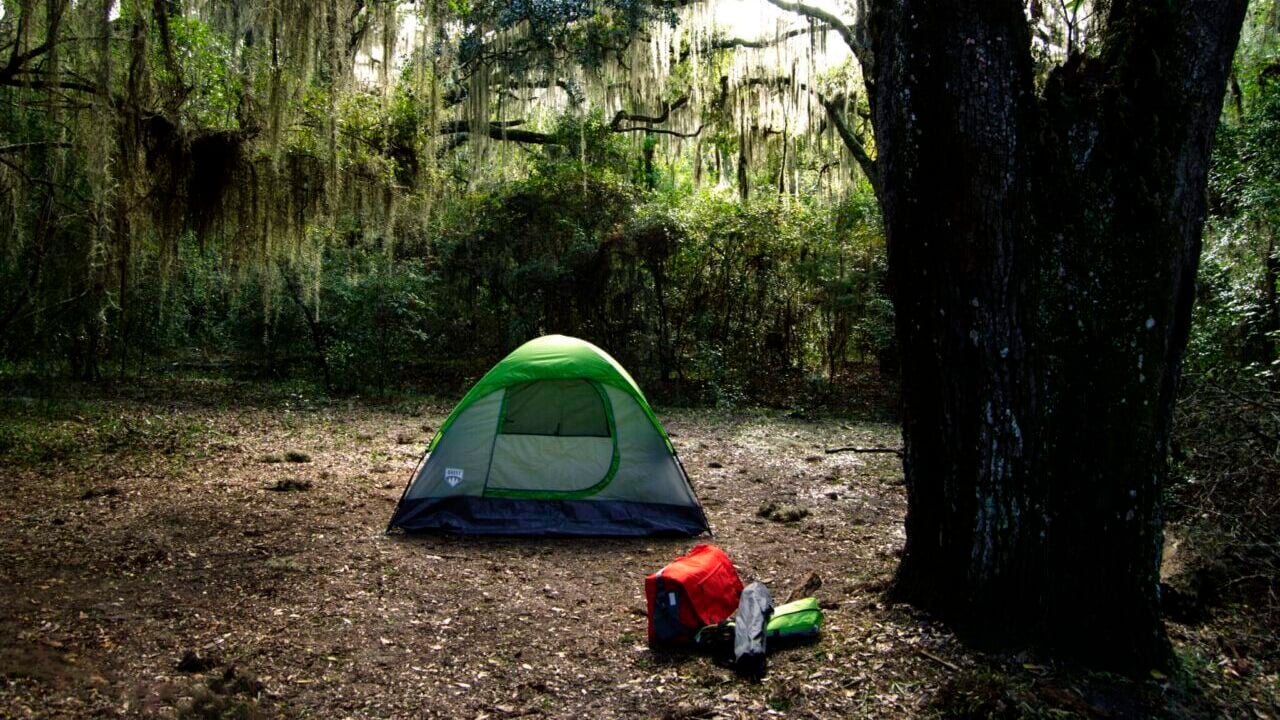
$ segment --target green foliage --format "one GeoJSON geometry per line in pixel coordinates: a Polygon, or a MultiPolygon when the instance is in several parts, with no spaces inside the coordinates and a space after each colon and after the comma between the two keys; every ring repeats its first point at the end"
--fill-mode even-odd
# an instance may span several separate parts
{"type": "Polygon", "coordinates": [[[152,50],[157,56],[153,61],[159,69],[157,80],[162,84],[186,83],[190,93],[183,107],[193,123],[200,127],[215,129],[233,129],[239,126],[239,119],[236,114],[245,91],[246,76],[234,70],[236,62],[246,64],[262,62],[261,53],[250,50],[245,51],[237,59],[237,50],[227,35],[215,31],[206,23],[197,18],[177,15],[168,18],[172,47],[182,49],[174,54],[179,61],[178,69],[181,75],[174,76],[165,63],[163,46],[157,43],[152,50]]]}
{"type": "MultiPolygon", "coordinates": [[[[389,392],[412,380],[471,377],[523,339],[554,330],[583,335],[612,348],[640,375],[675,386],[680,394],[730,405],[775,383],[839,377],[848,363],[880,360],[891,343],[879,225],[864,187],[843,200],[834,137],[741,122],[721,78],[733,62],[703,33],[666,34],[677,22],[676,8],[643,0],[556,3],[471,1],[423,5],[384,2],[120,3],[108,18],[102,5],[56,1],[4,4],[0,43],[10,47],[0,88],[0,358],[0,371],[95,379],[168,369],[267,377],[309,375],[334,392],[389,392]],[[632,53],[640,35],[666,43],[671,63],[632,53]],[[386,57],[411,12],[418,32],[404,56],[386,57]],[[634,117],[622,123],[611,94],[628,86],[619,99],[634,117]]],[[[823,81],[834,88],[848,85],[847,67],[823,81]]]]}
{"type": "Polygon", "coordinates": [[[1280,475],[1280,407],[1276,394],[1280,376],[1280,229],[1280,78],[1280,35],[1273,3],[1253,2],[1246,21],[1217,138],[1210,182],[1210,210],[1198,282],[1198,293],[1171,449],[1172,469],[1166,504],[1171,533],[1183,547],[1174,567],[1185,602],[1201,610],[1216,604],[1237,604],[1248,608],[1248,642],[1257,642],[1256,652],[1239,640],[1242,655],[1259,659],[1269,657],[1263,649],[1277,646],[1280,609],[1274,590],[1280,571],[1280,524],[1274,511],[1276,482],[1280,475]]]}
{"type": "MultiPolygon", "coordinates": [[[[96,348],[119,371],[142,373],[161,365],[270,378],[305,372],[335,392],[391,392],[418,380],[474,377],[515,346],[537,335],[558,332],[586,337],[611,349],[642,381],[689,399],[731,406],[814,376],[839,377],[850,364],[880,362],[892,348],[892,316],[884,290],[883,239],[874,202],[856,194],[832,204],[768,193],[744,203],[728,192],[669,188],[648,193],[634,183],[623,141],[590,118],[585,125],[569,117],[552,131],[567,146],[578,140],[578,154],[547,147],[532,160],[527,178],[480,186],[445,208],[418,242],[392,244],[354,219],[333,229],[322,253],[260,267],[231,265],[188,235],[178,247],[175,274],[155,262],[141,265],[123,298],[128,320],[119,307],[106,308],[96,348]]],[[[15,357],[58,358],[79,341],[74,335],[37,333],[8,349],[15,357]]]]}
{"type": "Polygon", "coordinates": [[[335,389],[350,392],[373,387],[381,394],[413,368],[419,366],[430,351],[432,318],[427,304],[431,295],[431,281],[412,263],[400,263],[374,269],[362,275],[326,274],[323,303],[328,306],[327,321],[332,328],[333,338],[325,349],[325,359],[336,383],[335,389]]]}
{"type": "Polygon", "coordinates": [[[1255,373],[1273,377],[1280,354],[1280,302],[1277,298],[1277,285],[1280,281],[1280,249],[1275,236],[1280,227],[1280,138],[1280,49],[1277,45],[1274,11],[1269,3],[1254,3],[1236,60],[1224,118],[1219,128],[1210,183],[1211,212],[1205,238],[1198,299],[1187,361],[1188,369],[1197,374],[1231,373],[1246,365],[1255,373]]]}
{"type": "Polygon", "coordinates": [[[84,402],[75,400],[13,398],[0,401],[0,463],[10,467],[32,467],[60,463],[78,467],[102,461],[96,455],[107,454],[150,453],[166,456],[194,452],[213,434],[211,428],[201,420],[179,413],[141,413],[123,414],[108,412],[106,406],[95,401],[84,402]]]}
{"type": "Polygon", "coordinates": [[[877,360],[891,345],[891,315],[883,290],[883,263],[877,213],[866,198],[833,207],[770,194],[745,203],[719,192],[640,193],[607,168],[583,174],[575,163],[546,163],[530,178],[478,195],[447,218],[441,233],[439,275],[461,306],[441,316],[467,319],[450,343],[484,343],[482,356],[494,358],[525,339],[550,332],[578,334],[607,346],[646,381],[674,384],[678,393],[720,404],[734,404],[781,381],[819,367],[838,374],[850,359],[877,360]]]}

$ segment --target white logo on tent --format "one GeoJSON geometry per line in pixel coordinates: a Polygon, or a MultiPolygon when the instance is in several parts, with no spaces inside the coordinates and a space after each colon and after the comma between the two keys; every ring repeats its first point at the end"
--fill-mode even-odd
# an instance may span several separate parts
{"type": "Polygon", "coordinates": [[[444,477],[446,481],[451,487],[455,487],[462,482],[464,474],[463,469],[455,468],[446,468],[445,471],[444,477]]]}

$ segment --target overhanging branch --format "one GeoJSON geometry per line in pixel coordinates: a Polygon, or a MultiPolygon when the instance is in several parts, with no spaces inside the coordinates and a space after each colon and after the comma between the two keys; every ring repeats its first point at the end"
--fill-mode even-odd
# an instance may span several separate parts
{"type": "Polygon", "coordinates": [[[866,50],[865,46],[858,39],[852,27],[839,17],[823,9],[800,2],[792,2],[788,0],[766,0],[771,4],[781,9],[795,13],[827,23],[837,32],[856,55],[866,50]]]}
{"type": "Polygon", "coordinates": [[[624,127],[612,128],[616,132],[630,132],[643,131],[647,133],[660,134],[683,138],[688,138],[697,137],[702,131],[704,126],[700,124],[697,129],[691,132],[682,132],[674,130],[641,126],[624,127]]]}
{"type": "Polygon", "coordinates": [[[816,93],[818,99],[825,109],[843,143],[856,160],[871,184],[874,192],[878,197],[880,193],[879,171],[875,160],[871,157],[847,123],[842,109],[838,103],[827,99],[820,93],[816,93]]]}
{"type": "MultiPolygon", "coordinates": [[[[708,49],[712,51],[743,48],[756,49],[762,49],[780,44],[794,37],[810,33],[815,30],[810,27],[801,27],[777,35],[773,37],[762,38],[753,40],[739,37],[733,37],[714,40],[709,44],[708,49]]],[[[691,54],[690,48],[684,48],[679,55],[680,61],[685,61],[691,54]]]]}
{"type": "MultiPolygon", "coordinates": [[[[487,134],[491,139],[521,143],[545,145],[559,144],[555,137],[549,134],[520,129],[512,126],[522,124],[522,120],[501,122],[491,122],[487,124],[487,134]]],[[[460,120],[442,124],[441,134],[454,136],[447,141],[444,147],[445,152],[466,142],[473,130],[470,121],[460,120]]]]}
{"type": "Polygon", "coordinates": [[[59,89],[76,90],[96,94],[99,89],[89,84],[72,81],[54,80],[49,81],[32,79],[25,79],[20,76],[7,76],[0,75],[0,86],[15,87],[34,89],[59,89]]]}
{"type": "Polygon", "coordinates": [[[615,131],[624,131],[646,129],[642,127],[630,128],[623,128],[622,123],[627,121],[634,122],[640,122],[648,124],[658,124],[665,123],[669,118],[671,112],[687,105],[689,99],[686,95],[671,103],[663,103],[663,108],[660,114],[655,116],[649,116],[633,113],[628,113],[623,110],[618,110],[610,124],[610,128],[615,131]]]}
{"type": "MultiPolygon", "coordinates": [[[[702,125],[692,132],[684,132],[662,128],[654,128],[651,124],[666,122],[672,111],[685,106],[689,100],[687,96],[670,103],[664,103],[662,113],[653,116],[618,111],[609,126],[611,132],[645,132],[683,138],[697,137],[704,130],[702,125]],[[647,123],[643,125],[627,126],[622,124],[629,121],[647,123]]],[[[489,121],[486,132],[490,139],[536,145],[561,145],[560,140],[550,134],[520,129],[516,126],[525,124],[523,119],[505,121],[489,121]]],[[[473,129],[470,120],[456,120],[440,123],[439,134],[449,136],[436,152],[439,157],[468,142],[473,129]]]]}
{"type": "Polygon", "coordinates": [[[33,141],[0,146],[0,154],[4,154],[21,151],[37,147],[45,147],[68,148],[72,147],[72,144],[68,142],[46,141],[33,141]]]}
{"type": "MultiPolygon", "coordinates": [[[[797,89],[813,93],[826,112],[843,143],[860,167],[878,196],[880,191],[879,171],[876,161],[870,156],[861,140],[848,124],[844,111],[840,103],[826,96],[818,90],[803,83],[794,83],[797,89]]],[[[769,78],[749,78],[744,83],[749,86],[769,86],[784,87],[791,86],[793,82],[790,77],[780,76],[769,78]]]]}
{"type": "MultiPolygon", "coordinates": [[[[451,121],[440,122],[439,129],[440,134],[446,134],[467,133],[471,131],[469,120],[457,120],[451,121]]],[[[525,120],[517,119],[518,120],[500,121],[489,121],[489,128],[513,128],[524,124],[525,120]]]]}

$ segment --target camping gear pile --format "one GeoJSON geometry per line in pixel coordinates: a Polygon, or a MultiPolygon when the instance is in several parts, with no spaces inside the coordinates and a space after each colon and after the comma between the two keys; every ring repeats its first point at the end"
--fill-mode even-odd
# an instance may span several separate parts
{"type": "Polygon", "coordinates": [[[766,670],[769,645],[811,640],[819,634],[823,617],[816,598],[808,597],[776,607],[768,590],[762,583],[754,582],[744,588],[735,568],[726,554],[715,546],[701,544],[644,579],[648,614],[648,640],[651,648],[691,648],[705,651],[731,662],[736,671],[747,677],[761,678],[766,670]]]}

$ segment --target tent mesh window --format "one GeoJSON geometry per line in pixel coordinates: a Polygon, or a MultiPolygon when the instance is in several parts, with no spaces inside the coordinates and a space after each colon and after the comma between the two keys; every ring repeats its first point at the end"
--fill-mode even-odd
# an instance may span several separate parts
{"type": "Polygon", "coordinates": [[[578,379],[536,381],[513,386],[506,390],[504,417],[500,426],[502,434],[515,435],[534,435],[568,437],[610,437],[610,431],[603,395],[593,382],[578,379]]]}

